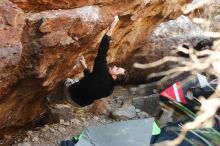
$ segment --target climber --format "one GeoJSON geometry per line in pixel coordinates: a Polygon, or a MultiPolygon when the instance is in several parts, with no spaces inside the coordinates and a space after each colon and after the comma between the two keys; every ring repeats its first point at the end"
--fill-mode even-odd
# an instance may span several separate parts
{"type": "Polygon", "coordinates": [[[98,53],[96,57],[94,63],[93,70],[91,73],[87,67],[85,60],[83,56],[79,59],[80,63],[84,69],[84,76],[81,80],[77,81],[78,80],[68,78],[65,82],[65,90],[66,98],[72,105],[77,106],[85,106],[91,104],[94,100],[109,96],[113,91],[115,85],[124,83],[127,81],[128,77],[127,71],[123,68],[114,66],[115,67],[108,67],[106,59],[112,33],[118,21],[119,20],[117,16],[116,16],[110,28],[103,38],[98,49],[98,53]]]}

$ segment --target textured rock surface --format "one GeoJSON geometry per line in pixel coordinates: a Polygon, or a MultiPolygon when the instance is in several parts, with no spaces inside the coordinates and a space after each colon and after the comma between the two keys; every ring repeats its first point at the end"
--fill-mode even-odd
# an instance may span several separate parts
{"type": "MultiPolygon", "coordinates": [[[[111,10],[116,10],[116,12],[118,8],[121,9],[122,3],[124,7],[123,10],[125,7],[130,8],[128,7],[133,7],[136,2],[136,4],[141,3],[139,2],[144,0],[141,0],[101,0],[62,0],[10,0],[15,3],[20,7],[26,12],[36,12],[48,10],[66,9],[82,7],[83,6],[89,6],[93,5],[102,6],[111,6],[111,10]]],[[[127,10],[129,10],[128,8],[127,10]]]]}
{"type": "Polygon", "coordinates": [[[159,97],[159,95],[157,94],[153,94],[149,96],[139,97],[137,97],[132,99],[133,104],[135,107],[136,108],[146,112],[152,116],[154,116],[154,117],[158,115],[160,112],[159,97]]]}
{"type": "MultiPolygon", "coordinates": [[[[121,122],[120,121],[112,119],[112,117],[108,115],[94,115],[91,111],[90,107],[88,106],[84,108],[76,108],[70,105],[66,104],[51,104],[52,108],[53,106],[50,116],[53,117],[57,117],[56,121],[53,119],[55,118],[49,119],[50,123],[48,123],[42,127],[37,127],[33,129],[26,130],[23,134],[18,131],[12,134],[4,135],[4,139],[0,140],[0,145],[7,146],[24,146],[28,145],[33,146],[40,146],[38,145],[47,146],[60,146],[61,140],[67,140],[72,139],[73,136],[79,136],[80,132],[85,131],[85,128],[92,127],[97,127],[95,126],[116,122],[121,122]]],[[[114,107],[114,109],[122,107],[121,103],[124,103],[125,98],[130,98],[129,88],[125,87],[117,86],[112,95],[107,98],[104,98],[105,101],[108,102],[111,107],[114,107]]],[[[148,114],[140,110],[136,109],[137,114],[133,119],[142,119],[149,118],[148,114]]],[[[140,97],[140,94],[133,94],[132,97],[140,97]]]]}
{"type": "Polygon", "coordinates": [[[125,104],[127,105],[123,105],[123,107],[116,109],[115,108],[112,112],[112,117],[115,119],[121,120],[130,119],[136,116],[136,114],[135,107],[133,105],[125,104]]]}
{"type": "Polygon", "coordinates": [[[133,63],[135,62],[144,63],[148,63],[156,61],[163,58],[163,57],[168,56],[176,55],[177,54],[172,52],[175,50],[173,49],[178,47],[178,45],[187,44],[185,45],[195,46],[200,41],[204,39],[210,39],[202,35],[203,30],[198,26],[192,22],[191,23],[190,19],[184,16],[182,16],[175,20],[171,20],[167,22],[163,23],[156,28],[153,32],[150,39],[149,38],[147,43],[146,43],[140,48],[136,50],[135,54],[129,58],[126,62],[126,66],[129,70],[129,73],[132,75],[130,79],[133,82],[145,82],[149,80],[148,76],[149,74],[158,72],[170,69],[171,68],[169,64],[164,64],[155,68],[145,69],[146,70],[140,69],[132,68],[133,63]]]}
{"type": "Polygon", "coordinates": [[[120,21],[114,34],[113,34],[111,46],[108,59],[110,63],[119,64],[123,64],[141,49],[149,49],[144,47],[148,40],[149,36],[157,25],[164,21],[178,17],[181,13],[182,8],[191,0],[139,1],[128,0],[108,1],[91,1],[87,0],[73,1],[67,0],[63,1],[31,0],[11,0],[25,11],[26,20],[24,24],[22,11],[13,4],[5,0],[0,2],[2,11],[0,19],[0,33],[6,35],[1,35],[0,45],[1,50],[0,63],[0,69],[1,73],[0,78],[0,125],[1,133],[13,126],[21,126],[46,113],[46,96],[51,96],[62,97],[62,83],[65,78],[80,75],[81,69],[77,64],[77,58],[80,54],[84,55],[91,69],[95,54],[96,56],[97,47],[104,32],[111,24],[114,15],[120,15],[120,21]]]}
{"type": "Polygon", "coordinates": [[[101,99],[99,100],[94,101],[93,105],[90,110],[90,112],[91,112],[95,115],[107,115],[108,116],[110,114],[111,108],[107,101],[101,99]]]}
{"type": "MultiPolygon", "coordinates": [[[[19,121],[20,120],[20,124],[23,122],[22,119],[19,119],[15,113],[20,111],[16,111],[15,106],[19,107],[20,105],[17,103],[20,102],[24,107],[25,103],[26,102],[22,102],[25,98],[21,99],[21,94],[23,93],[18,94],[15,96],[13,90],[11,86],[15,83],[17,82],[19,73],[18,67],[19,61],[21,58],[22,51],[21,36],[23,28],[24,22],[24,14],[21,9],[17,8],[15,4],[12,3],[5,0],[1,0],[3,1],[0,1],[0,101],[0,129],[4,127],[9,126],[11,125],[9,121],[12,121],[13,118],[19,121]],[[10,91],[11,90],[10,94],[11,95],[7,96],[7,99],[3,97],[4,94],[10,91]]],[[[13,123],[17,122],[18,121],[13,121],[13,123]]]]}
{"type": "Polygon", "coordinates": [[[23,12],[12,3],[4,0],[0,1],[0,97],[4,91],[12,84],[17,80],[15,69],[17,66],[21,56],[22,50],[22,46],[20,38],[21,38],[21,34],[23,29],[24,21],[24,16],[23,12]]]}

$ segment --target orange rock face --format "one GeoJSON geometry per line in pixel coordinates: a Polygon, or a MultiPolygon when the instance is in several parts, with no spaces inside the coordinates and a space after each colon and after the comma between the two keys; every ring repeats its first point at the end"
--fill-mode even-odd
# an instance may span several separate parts
{"type": "Polygon", "coordinates": [[[15,72],[16,72],[16,66],[17,66],[21,56],[22,50],[22,45],[20,40],[22,31],[23,29],[24,21],[23,12],[19,9],[12,3],[4,0],[0,2],[0,82],[0,97],[4,91],[14,82],[17,80],[15,72]]]}
{"type": "Polygon", "coordinates": [[[79,55],[84,55],[89,67],[91,68],[95,57],[100,40],[111,23],[115,15],[119,15],[120,21],[112,37],[111,45],[108,56],[109,63],[116,64],[125,64],[138,50],[144,46],[155,27],[164,21],[175,18],[180,15],[182,8],[191,0],[177,0],[153,1],[119,0],[115,1],[111,0],[94,1],[88,0],[65,0],[61,1],[53,0],[11,0],[11,2],[6,0],[1,0],[0,5],[0,77],[0,134],[11,127],[21,126],[43,115],[46,110],[46,96],[58,97],[62,96],[62,85],[64,80],[68,77],[74,77],[80,75],[82,70],[77,63],[77,59],[79,55]]]}

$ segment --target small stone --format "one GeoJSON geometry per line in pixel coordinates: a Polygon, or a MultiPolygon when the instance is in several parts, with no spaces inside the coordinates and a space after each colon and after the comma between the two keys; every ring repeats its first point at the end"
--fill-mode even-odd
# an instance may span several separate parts
{"type": "Polygon", "coordinates": [[[93,119],[97,121],[100,119],[96,116],[94,116],[93,119]]]}
{"type": "Polygon", "coordinates": [[[52,132],[55,132],[55,129],[54,128],[50,128],[51,133],[52,132]]]}
{"type": "Polygon", "coordinates": [[[136,116],[135,107],[132,105],[125,105],[121,108],[119,108],[112,112],[112,115],[114,119],[123,120],[132,118],[136,116]]]}
{"type": "Polygon", "coordinates": [[[135,109],[136,112],[139,113],[141,112],[140,109],[135,109]]]}
{"type": "Polygon", "coordinates": [[[85,121],[87,120],[83,117],[80,118],[83,123],[87,122],[85,121]]]}
{"type": "Polygon", "coordinates": [[[30,136],[34,133],[32,131],[28,131],[27,134],[29,136],[30,136]]]}
{"type": "Polygon", "coordinates": [[[67,130],[63,127],[59,127],[58,130],[60,132],[65,132],[67,130]]]}
{"type": "Polygon", "coordinates": [[[107,117],[110,113],[110,108],[111,110],[110,106],[107,101],[103,100],[96,100],[90,110],[94,115],[107,115],[107,117]]]}
{"type": "Polygon", "coordinates": [[[70,124],[70,122],[68,121],[66,122],[62,125],[69,126],[70,124]]]}
{"type": "Polygon", "coordinates": [[[49,128],[48,124],[47,126],[46,124],[43,129],[42,127],[42,132],[46,132],[49,128]]]}
{"type": "Polygon", "coordinates": [[[106,123],[106,120],[105,119],[101,119],[100,122],[102,123],[106,123]]]}
{"type": "Polygon", "coordinates": [[[64,119],[60,119],[60,124],[64,125],[63,124],[65,123],[64,119]]]}
{"type": "Polygon", "coordinates": [[[28,137],[25,137],[23,141],[26,142],[30,141],[29,140],[28,137]]]}
{"type": "Polygon", "coordinates": [[[44,125],[44,128],[49,129],[49,125],[44,125]]]}
{"type": "Polygon", "coordinates": [[[32,140],[34,142],[40,141],[39,140],[39,139],[36,135],[32,140]]]}
{"type": "Polygon", "coordinates": [[[71,123],[76,125],[80,125],[80,121],[77,119],[71,119],[71,123]]]}

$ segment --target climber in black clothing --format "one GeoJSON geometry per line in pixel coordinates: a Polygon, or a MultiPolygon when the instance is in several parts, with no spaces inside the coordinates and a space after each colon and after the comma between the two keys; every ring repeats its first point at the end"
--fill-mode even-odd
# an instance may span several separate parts
{"type": "Polygon", "coordinates": [[[90,72],[86,65],[85,60],[82,55],[80,62],[84,69],[84,74],[85,76],[79,81],[78,82],[74,80],[68,78],[65,83],[65,85],[67,89],[67,99],[71,104],[76,105],[85,106],[91,104],[94,100],[109,96],[113,91],[116,84],[124,83],[127,79],[127,74],[126,70],[120,67],[108,67],[106,58],[109,47],[112,32],[119,18],[115,17],[115,19],[111,26],[109,30],[103,38],[100,44],[97,55],[94,62],[93,70],[94,71],[90,72]]]}

